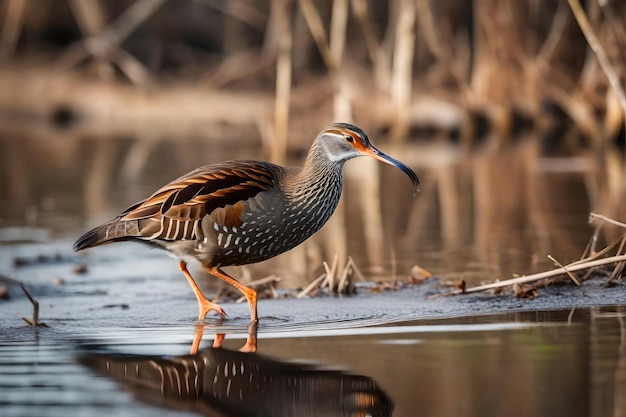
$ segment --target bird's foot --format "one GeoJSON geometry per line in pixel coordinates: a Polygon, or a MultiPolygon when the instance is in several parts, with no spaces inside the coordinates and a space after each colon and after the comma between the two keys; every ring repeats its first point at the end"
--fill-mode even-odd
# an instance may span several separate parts
{"type": "Polygon", "coordinates": [[[227,315],[225,311],[222,307],[205,299],[199,302],[199,313],[198,320],[203,320],[210,311],[214,311],[218,313],[221,319],[226,319],[227,315]]]}

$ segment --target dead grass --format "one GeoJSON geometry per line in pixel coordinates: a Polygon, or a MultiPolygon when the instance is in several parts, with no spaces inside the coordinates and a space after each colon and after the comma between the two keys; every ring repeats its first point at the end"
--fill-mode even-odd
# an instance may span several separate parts
{"type": "Polygon", "coordinates": [[[468,288],[458,286],[455,290],[433,296],[435,298],[442,296],[466,294],[490,290],[494,294],[499,294],[503,288],[512,289],[514,294],[521,298],[533,298],[539,295],[538,289],[550,285],[571,281],[578,285],[583,281],[590,278],[601,266],[613,267],[605,272],[608,276],[607,285],[613,284],[615,280],[621,279],[626,261],[626,232],[618,239],[606,247],[596,252],[595,247],[599,230],[605,222],[626,229],[626,224],[595,213],[590,213],[590,222],[595,223],[596,228],[580,260],[564,265],[560,263],[550,255],[547,256],[559,267],[557,269],[520,277],[489,283],[468,288]],[[577,277],[574,272],[582,272],[577,277]]]}

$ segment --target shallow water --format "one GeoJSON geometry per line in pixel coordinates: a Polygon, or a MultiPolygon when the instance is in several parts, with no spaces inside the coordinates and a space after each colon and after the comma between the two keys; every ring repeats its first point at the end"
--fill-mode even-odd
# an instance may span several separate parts
{"type": "Polygon", "coordinates": [[[333,324],[294,329],[279,323],[260,324],[257,354],[236,352],[246,338],[246,328],[227,330],[223,349],[210,348],[213,330],[209,324],[197,355],[188,355],[196,329],[188,325],[92,329],[74,334],[58,334],[52,329],[21,329],[22,335],[0,345],[0,408],[2,416],[128,415],[137,416],[223,415],[312,416],[350,415],[439,416],[622,416],[626,411],[626,314],[622,308],[609,307],[492,315],[443,320],[415,321],[333,329],[333,324]]]}

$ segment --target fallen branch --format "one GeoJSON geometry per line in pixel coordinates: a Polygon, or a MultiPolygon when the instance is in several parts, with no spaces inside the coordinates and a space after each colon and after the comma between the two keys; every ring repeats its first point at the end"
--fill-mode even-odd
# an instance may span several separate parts
{"type": "Polygon", "coordinates": [[[454,295],[477,292],[519,284],[531,282],[558,275],[586,269],[608,264],[626,261],[626,255],[619,255],[582,263],[572,264],[553,270],[512,279],[492,283],[464,289],[465,290],[456,290],[441,295],[454,295]]]}

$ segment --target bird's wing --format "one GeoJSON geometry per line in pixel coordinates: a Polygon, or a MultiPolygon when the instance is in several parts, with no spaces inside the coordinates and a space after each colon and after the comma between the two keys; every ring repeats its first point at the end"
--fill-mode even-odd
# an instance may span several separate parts
{"type": "Polygon", "coordinates": [[[144,239],[180,240],[195,239],[200,231],[200,222],[209,214],[218,225],[230,228],[240,226],[245,201],[256,196],[259,192],[267,190],[275,185],[275,173],[270,164],[251,161],[231,161],[230,163],[205,166],[177,179],[158,190],[150,197],[126,209],[120,216],[120,221],[138,220],[140,233],[144,239]]]}

